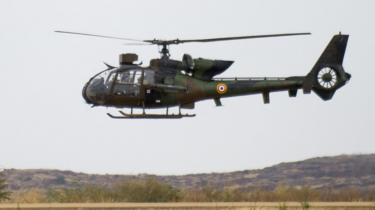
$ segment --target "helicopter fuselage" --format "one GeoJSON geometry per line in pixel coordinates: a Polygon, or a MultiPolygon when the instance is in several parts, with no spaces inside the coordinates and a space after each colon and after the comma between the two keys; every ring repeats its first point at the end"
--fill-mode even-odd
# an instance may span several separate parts
{"type": "Polygon", "coordinates": [[[351,75],[346,73],[342,64],[349,35],[335,35],[309,73],[305,76],[296,76],[281,78],[260,77],[238,78],[218,78],[214,76],[223,73],[234,61],[212,60],[199,58],[194,60],[188,55],[184,55],[182,61],[173,60],[166,57],[151,60],[149,67],[143,67],[133,63],[138,59],[136,54],[126,54],[120,55],[120,67],[114,67],[107,65],[107,69],[93,76],[86,84],[83,89],[83,97],[87,103],[97,106],[102,106],[122,108],[143,108],[143,114],[128,114],[121,111],[122,116],[115,116],[108,114],[111,118],[152,118],[156,119],[165,118],[171,119],[196,116],[194,115],[182,115],[180,110],[178,115],[168,115],[168,108],[166,115],[154,114],[146,114],[144,109],[155,108],[167,108],[175,106],[182,108],[193,109],[196,102],[212,98],[217,106],[221,106],[220,98],[254,94],[262,94],[264,103],[270,103],[269,93],[279,91],[288,91],[290,97],[296,97],[298,89],[303,89],[304,94],[313,91],[324,100],[330,100],[338,89],[345,85],[350,80],[351,75]]]}
{"type": "Polygon", "coordinates": [[[304,77],[272,78],[230,78],[214,79],[206,81],[195,78],[191,75],[177,71],[174,72],[166,70],[162,71],[149,68],[145,68],[135,65],[125,65],[121,67],[110,69],[106,71],[106,76],[99,74],[90,79],[83,89],[83,96],[87,102],[96,106],[109,106],[121,108],[125,107],[132,108],[158,108],[178,106],[185,108],[194,108],[195,102],[207,99],[213,99],[220,105],[219,99],[225,97],[263,93],[267,102],[267,93],[276,91],[289,90],[291,95],[302,87],[304,77]]]}
{"type": "Polygon", "coordinates": [[[117,116],[107,113],[110,117],[118,119],[179,119],[185,117],[194,117],[194,114],[181,114],[181,108],[194,108],[195,102],[212,98],[217,106],[221,106],[220,98],[253,94],[262,94],[264,103],[270,103],[269,92],[282,91],[288,91],[290,97],[296,97],[298,89],[303,89],[303,93],[315,92],[322,100],[330,100],[338,89],[345,85],[352,76],[343,69],[343,62],[349,35],[339,33],[333,37],[315,64],[307,75],[282,78],[215,78],[231,66],[234,61],[212,60],[199,58],[194,60],[190,55],[185,54],[181,61],[170,59],[169,46],[186,43],[201,43],[236,40],[307,35],[312,33],[292,33],[210,38],[206,39],[180,39],[164,40],[158,39],[148,40],[132,39],[128,38],[66,31],[55,31],[61,33],[124,40],[134,42],[128,44],[137,44],[156,45],[160,47],[161,59],[151,59],[149,67],[143,67],[133,63],[138,60],[137,54],[120,54],[120,67],[114,67],[106,64],[108,68],[92,77],[83,88],[82,94],[87,103],[97,106],[102,106],[123,108],[128,107],[132,109],[130,114],[120,111],[122,116],[117,116]],[[162,108],[166,107],[166,114],[146,114],[145,109],[150,108],[162,108]],[[179,106],[179,115],[168,114],[168,107],[179,106]],[[142,114],[133,114],[133,108],[143,108],[142,114]]]}

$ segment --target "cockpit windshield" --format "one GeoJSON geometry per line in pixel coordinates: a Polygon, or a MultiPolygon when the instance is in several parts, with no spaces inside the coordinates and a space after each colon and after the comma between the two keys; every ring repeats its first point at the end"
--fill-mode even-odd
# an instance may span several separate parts
{"type": "Polygon", "coordinates": [[[88,91],[96,96],[101,95],[113,95],[122,96],[120,95],[129,96],[139,96],[141,84],[150,84],[154,83],[154,73],[152,70],[138,69],[130,69],[124,70],[116,68],[112,70],[104,71],[92,78],[88,86],[88,91]]]}

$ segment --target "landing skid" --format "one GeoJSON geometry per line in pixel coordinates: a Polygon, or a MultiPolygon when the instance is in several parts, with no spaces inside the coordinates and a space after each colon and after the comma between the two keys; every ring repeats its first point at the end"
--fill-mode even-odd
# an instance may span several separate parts
{"type": "Polygon", "coordinates": [[[129,114],[122,111],[120,111],[118,112],[122,115],[119,116],[113,115],[109,113],[107,113],[108,116],[114,119],[180,119],[186,117],[194,117],[197,115],[193,114],[180,114],[182,113],[176,114],[148,114],[144,113],[140,114],[129,114]]]}

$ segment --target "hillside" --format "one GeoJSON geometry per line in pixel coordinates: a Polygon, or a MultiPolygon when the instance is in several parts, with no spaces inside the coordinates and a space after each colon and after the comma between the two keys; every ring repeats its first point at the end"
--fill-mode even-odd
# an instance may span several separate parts
{"type": "Polygon", "coordinates": [[[70,172],[72,171],[47,170],[33,169],[27,170],[7,169],[3,171],[8,183],[9,188],[14,191],[36,188],[44,189],[65,187],[63,188],[69,188],[87,185],[94,185],[111,186],[122,181],[132,179],[144,179],[153,176],[178,188],[201,188],[207,186],[218,188],[230,187],[233,188],[241,188],[245,190],[258,189],[267,189],[271,190],[280,185],[285,185],[297,187],[302,186],[308,186],[318,189],[340,189],[352,187],[367,190],[375,190],[375,154],[368,155],[344,155],[332,157],[320,157],[296,162],[284,163],[258,170],[249,170],[223,173],[196,174],[177,176],[164,176],[142,175],[133,176],[127,175],[98,175],[70,172]]]}

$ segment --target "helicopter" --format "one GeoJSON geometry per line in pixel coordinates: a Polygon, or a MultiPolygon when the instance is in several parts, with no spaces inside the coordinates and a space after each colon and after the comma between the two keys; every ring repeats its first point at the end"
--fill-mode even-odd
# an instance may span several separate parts
{"type": "Polygon", "coordinates": [[[309,35],[312,33],[294,33],[259,35],[198,39],[181,39],[163,40],[159,39],[143,40],[65,31],[54,31],[59,33],[72,34],[131,41],[130,45],[156,45],[160,47],[160,58],[151,59],[148,67],[142,67],[140,63],[135,63],[138,59],[138,55],[131,53],[120,54],[118,67],[113,66],[105,63],[106,69],[92,76],[84,86],[82,91],[82,95],[85,101],[93,106],[100,106],[121,108],[130,108],[130,112],[119,111],[120,115],[107,114],[110,118],[119,119],[179,119],[187,117],[195,117],[195,114],[182,114],[180,109],[194,109],[196,102],[209,99],[213,100],[216,106],[222,106],[221,98],[257,94],[262,94],[264,104],[270,103],[270,92],[287,91],[290,97],[296,97],[299,88],[306,94],[314,92],[323,100],[330,100],[338,89],[345,85],[352,76],[343,69],[343,61],[349,36],[339,33],[333,37],[309,73],[305,76],[275,77],[243,77],[221,78],[215,77],[228,69],[235,61],[223,60],[215,60],[200,58],[194,58],[188,54],[184,54],[182,60],[175,60],[170,58],[169,46],[194,42],[202,43],[211,42],[289,36],[309,35]],[[145,110],[154,108],[166,108],[165,114],[147,114],[145,110]],[[178,114],[170,113],[168,108],[178,106],[178,114]],[[133,113],[134,108],[141,108],[143,113],[133,113]]]}

